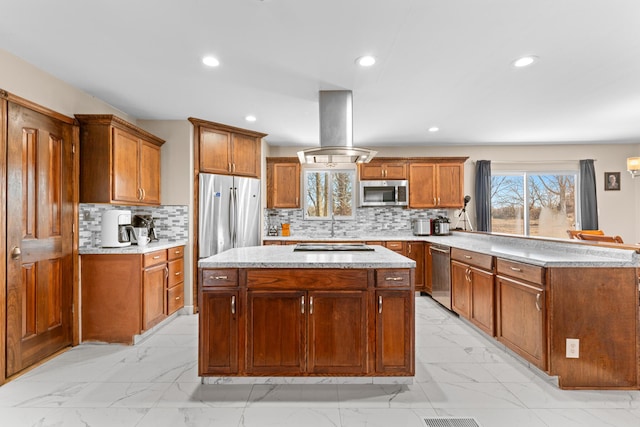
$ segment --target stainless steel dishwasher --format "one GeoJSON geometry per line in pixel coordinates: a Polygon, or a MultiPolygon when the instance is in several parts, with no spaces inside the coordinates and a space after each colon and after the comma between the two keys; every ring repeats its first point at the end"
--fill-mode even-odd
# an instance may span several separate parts
{"type": "Polygon", "coordinates": [[[432,294],[433,299],[437,301],[451,311],[451,285],[450,262],[450,247],[436,244],[431,244],[429,248],[431,259],[431,266],[432,294]]]}

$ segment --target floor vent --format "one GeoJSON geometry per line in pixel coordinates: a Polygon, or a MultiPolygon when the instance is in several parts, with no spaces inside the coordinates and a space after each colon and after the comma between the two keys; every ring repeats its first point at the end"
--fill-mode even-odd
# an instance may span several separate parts
{"type": "Polygon", "coordinates": [[[473,418],[464,418],[442,417],[438,417],[434,418],[424,418],[425,427],[481,427],[479,423],[473,418]]]}

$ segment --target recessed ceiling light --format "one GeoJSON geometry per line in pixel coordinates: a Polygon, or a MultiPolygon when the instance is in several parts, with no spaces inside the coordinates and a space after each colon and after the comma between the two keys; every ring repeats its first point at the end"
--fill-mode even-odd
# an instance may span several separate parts
{"type": "Polygon", "coordinates": [[[439,128],[435,126],[433,126],[429,128],[428,131],[431,132],[438,132],[439,130],[439,128]]]}
{"type": "Polygon", "coordinates": [[[250,122],[254,122],[258,119],[254,116],[252,115],[247,115],[245,118],[246,121],[250,122]]]}
{"type": "Polygon", "coordinates": [[[538,60],[538,56],[524,56],[513,61],[512,65],[517,68],[519,68],[526,67],[531,65],[538,60]]]}
{"type": "Polygon", "coordinates": [[[363,56],[356,59],[356,63],[361,66],[364,67],[369,67],[375,64],[376,60],[374,56],[365,55],[367,56],[363,56]]]}
{"type": "Polygon", "coordinates": [[[204,64],[210,67],[216,67],[220,65],[220,63],[218,59],[212,56],[204,56],[202,60],[203,64],[204,64]]]}

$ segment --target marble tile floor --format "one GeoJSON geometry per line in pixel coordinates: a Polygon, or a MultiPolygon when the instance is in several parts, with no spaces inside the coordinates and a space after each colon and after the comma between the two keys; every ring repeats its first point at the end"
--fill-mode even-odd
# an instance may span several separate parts
{"type": "Polygon", "coordinates": [[[70,350],[0,387],[0,427],[38,426],[79,426],[198,427],[202,426],[231,427],[277,426],[282,427],[424,427],[423,418],[450,417],[473,418],[483,427],[600,426],[640,426],[640,391],[564,391],[557,388],[553,381],[534,372],[501,348],[427,297],[416,297],[416,378],[412,385],[341,384],[289,385],[203,385],[197,375],[197,316],[179,316],[137,346],[103,345],[81,345],[70,350]]]}

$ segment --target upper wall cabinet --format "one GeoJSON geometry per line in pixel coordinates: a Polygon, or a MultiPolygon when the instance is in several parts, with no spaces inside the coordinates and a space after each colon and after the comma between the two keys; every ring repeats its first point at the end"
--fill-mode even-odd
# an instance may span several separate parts
{"type": "Polygon", "coordinates": [[[261,162],[261,139],[267,135],[256,132],[193,118],[188,118],[195,128],[196,145],[199,151],[199,172],[204,173],[245,176],[259,178],[261,162]]]}
{"type": "Polygon", "coordinates": [[[300,164],[297,158],[267,158],[267,208],[300,208],[300,164]]]}
{"type": "Polygon", "coordinates": [[[360,180],[403,180],[407,179],[407,161],[387,159],[375,159],[368,163],[363,163],[359,164],[359,174],[360,180]]]}
{"type": "Polygon", "coordinates": [[[466,158],[444,159],[436,161],[412,161],[409,166],[409,208],[462,208],[464,203],[464,162],[466,158]]]}
{"type": "Polygon", "coordinates": [[[161,147],[165,141],[113,115],[75,115],[80,125],[80,202],[89,203],[112,203],[134,205],[160,205],[160,179],[161,147]]]}

